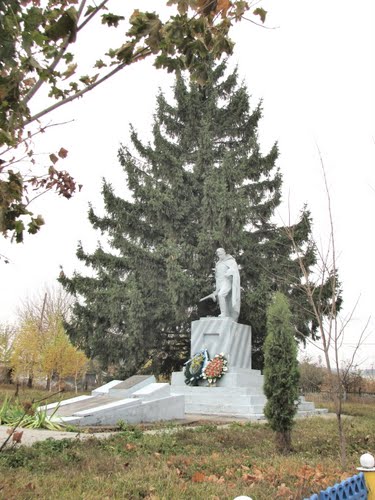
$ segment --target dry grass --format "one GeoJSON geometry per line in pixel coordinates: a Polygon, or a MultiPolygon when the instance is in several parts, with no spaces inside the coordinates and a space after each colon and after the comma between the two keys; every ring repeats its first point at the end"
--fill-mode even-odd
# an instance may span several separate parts
{"type": "MultiPolygon", "coordinates": [[[[25,402],[38,401],[43,398],[49,397],[46,403],[56,402],[54,401],[63,400],[78,396],[78,395],[89,394],[89,392],[80,392],[76,394],[74,391],[64,391],[57,395],[53,393],[58,392],[53,390],[49,392],[43,389],[36,388],[30,389],[23,385],[19,387],[18,395],[18,399],[21,403],[25,402]]],[[[16,390],[16,386],[11,384],[0,384],[0,404],[2,403],[6,396],[10,397],[14,400],[16,399],[15,394],[16,390]]]]}
{"type": "Polygon", "coordinates": [[[258,500],[266,500],[282,498],[299,500],[356,473],[360,453],[375,449],[375,418],[355,417],[347,420],[347,431],[349,460],[347,471],[341,471],[339,465],[335,420],[315,417],[297,421],[293,434],[294,452],[287,456],[280,456],[275,451],[272,432],[267,425],[251,424],[234,424],[227,428],[208,424],[195,429],[183,428],[174,433],[162,432],[149,434],[134,426],[105,441],[91,440],[83,443],[76,441],[49,441],[41,442],[31,448],[16,448],[0,454],[0,497],[8,499],[38,498],[53,499],[161,499],[232,499],[241,494],[246,494],[258,500]]]}
{"type": "Polygon", "coordinates": [[[343,472],[339,465],[337,433],[335,419],[315,417],[297,420],[292,436],[294,448],[293,454],[282,456],[276,453],[273,434],[268,425],[236,423],[225,427],[208,423],[195,429],[180,426],[174,433],[155,425],[157,432],[152,435],[140,426],[129,426],[108,440],[70,441],[44,441],[30,448],[20,447],[8,450],[0,454],[0,499],[82,499],[86,500],[109,499],[194,499],[198,498],[217,499],[232,499],[240,495],[247,495],[257,500],[292,499],[299,500],[355,474],[360,455],[366,451],[375,452],[375,410],[369,411],[369,407],[353,403],[345,409],[354,417],[345,420],[348,449],[348,468],[343,472]]]}

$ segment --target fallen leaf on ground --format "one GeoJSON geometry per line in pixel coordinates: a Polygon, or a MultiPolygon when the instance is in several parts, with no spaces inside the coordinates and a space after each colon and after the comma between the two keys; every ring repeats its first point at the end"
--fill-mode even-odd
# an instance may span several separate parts
{"type": "Polygon", "coordinates": [[[206,475],[201,472],[195,472],[192,477],[192,482],[204,482],[206,479],[206,475]]]}
{"type": "Polygon", "coordinates": [[[224,477],[221,476],[219,477],[215,475],[209,475],[211,476],[207,476],[206,480],[209,482],[217,483],[221,484],[225,482],[225,481],[224,477]]]}
{"type": "Polygon", "coordinates": [[[288,488],[283,482],[277,489],[277,493],[276,498],[285,498],[289,500],[292,500],[293,498],[293,493],[290,488],[288,488]]]}

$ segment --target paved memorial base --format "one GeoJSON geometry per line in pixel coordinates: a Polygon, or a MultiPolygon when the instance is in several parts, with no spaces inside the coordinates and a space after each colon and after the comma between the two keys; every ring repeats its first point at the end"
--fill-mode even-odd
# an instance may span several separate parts
{"type": "MultiPolygon", "coordinates": [[[[266,398],[263,393],[263,376],[260,371],[251,369],[251,327],[234,322],[231,318],[218,318],[205,318],[192,322],[191,345],[191,357],[203,349],[207,349],[211,359],[217,354],[223,353],[228,361],[228,371],[216,382],[215,386],[210,386],[207,381],[201,380],[198,386],[189,386],[185,384],[185,377],[183,372],[173,372],[171,383],[171,394],[185,396],[185,413],[190,414],[196,414],[218,416],[233,416],[253,420],[264,419],[264,407],[266,403],[266,398]]],[[[304,416],[317,414],[314,404],[300,398],[298,410],[298,416],[304,416]]]]}
{"type": "Polygon", "coordinates": [[[169,383],[156,383],[155,376],[140,376],[136,375],[124,381],[115,380],[93,391],[91,396],[82,396],[62,401],[60,405],[56,403],[45,406],[49,415],[56,411],[53,419],[68,424],[80,426],[115,425],[121,420],[130,423],[150,422],[166,420],[176,420],[185,418],[184,397],[177,395],[171,395],[169,383]]]}
{"type": "MultiPolygon", "coordinates": [[[[191,356],[203,349],[207,349],[211,358],[222,352],[228,360],[228,371],[216,383],[214,387],[208,385],[207,381],[201,380],[198,387],[186,386],[183,372],[173,372],[171,383],[156,383],[154,376],[134,376],[124,381],[115,380],[93,391],[90,396],[82,396],[61,402],[56,411],[57,404],[46,405],[50,416],[56,409],[54,419],[79,426],[116,425],[120,420],[131,423],[150,422],[166,420],[183,420],[187,414],[220,417],[230,417],[254,420],[265,418],[263,412],[266,399],[263,393],[263,377],[260,371],[251,369],[251,327],[234,322],[231,318],[203,318],[192,323],[191,348],[191,356]]],[[[315,409],[314,404],[300,398],[298,416],[314,415],[323,412],[315,409]]]]}

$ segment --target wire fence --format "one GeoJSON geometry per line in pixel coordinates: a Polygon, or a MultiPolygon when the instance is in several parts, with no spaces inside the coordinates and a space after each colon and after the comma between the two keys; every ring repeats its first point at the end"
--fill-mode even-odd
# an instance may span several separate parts
{"type": "MultiPolygon", "coordinates": [[[[349,402],[356,402],[364,404],[375,404],[375,392],[369,392],[358,391],[354,392],[343,392],[343,400],[349,402]]],[[[303,395],[306,400],[313,401],[318,403],[323,402],[329,402],[333,400],[332,393],[329,391],[310,391],[308,392],[304,392],[303,395]]]]}

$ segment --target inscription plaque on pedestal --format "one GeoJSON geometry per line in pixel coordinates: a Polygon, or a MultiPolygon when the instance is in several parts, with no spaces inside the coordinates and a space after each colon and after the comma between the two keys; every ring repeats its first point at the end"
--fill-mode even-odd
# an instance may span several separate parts
{"type": "Polygon", "coordinates": [[[250,326],[237,323],[228,317],[223,318],[203,318],[192,322],[191,341],[191,356],[198,352],[203,348],[207,349],[211,358],[217,354],[222,353],[227,357],[230,369],[251,369],[251,328],[250,326]]]}

